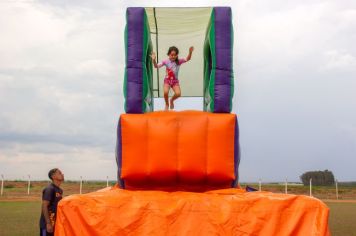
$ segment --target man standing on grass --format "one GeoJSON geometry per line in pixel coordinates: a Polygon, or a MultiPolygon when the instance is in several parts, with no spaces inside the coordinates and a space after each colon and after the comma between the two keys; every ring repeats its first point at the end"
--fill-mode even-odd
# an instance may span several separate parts
{"type": "Polygon", "coordinates": [[[63,190],[59,187],[64,180],[64,176],[58,168],[54,168],[49,171],[48,176],[51,179],[52,183],[47,186],[47,187],[43,189],[42,196],[42,206],[40,222],[40,236],[50,236],[54,235],[54,228],[55,224],[57,207],[58,203],[62,198],[63,190]]]}

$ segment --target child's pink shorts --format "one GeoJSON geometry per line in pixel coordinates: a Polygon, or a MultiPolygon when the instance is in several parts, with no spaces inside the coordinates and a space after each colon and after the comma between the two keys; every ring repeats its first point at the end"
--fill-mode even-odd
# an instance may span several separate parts
{"type": "Polygon", "coordinates": [[[173,88],[173,87],[178,85],[179,87],[179,80],[177,79],[173,79],[165,78],[164,80],[164,84],[166,84],[173,88]]]}

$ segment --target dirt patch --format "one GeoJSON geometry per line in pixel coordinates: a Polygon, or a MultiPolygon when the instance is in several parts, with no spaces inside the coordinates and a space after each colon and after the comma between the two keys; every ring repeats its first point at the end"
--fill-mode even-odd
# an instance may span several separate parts
{"type": "Polygon", "coordinates": [[[343,200],[329,199],[322,199],[323,202],[330,202],[341,203],[345,202],[343,203],[356,203],[356,200],[352,199],[343,200]]]}
{"type": "MultiPolygon", "coordinates": [[[[0,196],[0,201],[41,201],[42,190],[51,182],[48,181],[35,181],[31,182],[30,194],[28,195],[27,189],[28,185],[27,181],[5,181],[4,186],[4,191],[3,196],[0,196]]],[[[320,187],[316,186],[312,191],[313,197],[320,199],[325,202],[348,202],[352,203],[356,202],[356,186],[339,186],[339,199],[337,200],[334,186],[324,186],[320,187]]],[[[99,190],[106,187],[106,181],[83,181],[82,190],[83,194],[99,190]]],[[[80,193],[80,185],[79,181],[66,181],[61,186],[64,192],[64,196],[67,196],[80,193]]],[[[288,194],[303,195],[309,196],[309,187],[300,185],[288,185],[288,194]]],[[[266,184],[262,186],[262,191],[267,191],[275,193],[284,193],[285,189],[284,185],[278,184],[266,184]]],[[[258,189],[258,185],[254,184],[242,184],[240,187],[244,189],[247,185],[258,189]]],[[[109,182],[109,186],[113,186],[117,183],[113,181],[109,182]]]]}

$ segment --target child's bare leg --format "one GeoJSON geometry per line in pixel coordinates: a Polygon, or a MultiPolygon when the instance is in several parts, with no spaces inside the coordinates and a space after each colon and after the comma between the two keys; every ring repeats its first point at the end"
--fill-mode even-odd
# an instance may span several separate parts
{"type": "Polygon", "coordinates": [[[168,98],[170,86],[166,84],[164,84],[164,89],[163,87],[164,92],[165,106],[165,110],[166,112],[169,108],[168,98]]]}
{"type": "Polygon", "coordinates": [[[181,96],[181,90],[179,85],[175,85],[173,88],[174,94],[172,98],[170,100],[170,109],[174,109],[174,100],[175,100],[181,96]]]}

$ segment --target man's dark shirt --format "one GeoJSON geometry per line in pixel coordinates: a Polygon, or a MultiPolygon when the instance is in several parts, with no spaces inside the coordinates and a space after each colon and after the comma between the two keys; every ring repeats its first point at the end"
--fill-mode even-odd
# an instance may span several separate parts
{"type": "MultiPolygon", "coordinates": [[[[58,202],[62,199],[63,190],[57,186],[52,183],[47,186],[47,187],[43,189],[42,196],[42,200],[50,201],[49,202],[49,204],[48,209],[51,221],[53,221],[55,220],[58,202]]],[[[46,222],[42,211],[41,209],[40,228],[46,228],[46,222]]]]}

